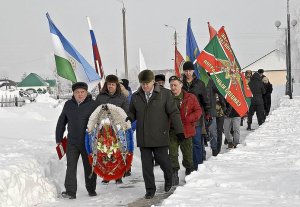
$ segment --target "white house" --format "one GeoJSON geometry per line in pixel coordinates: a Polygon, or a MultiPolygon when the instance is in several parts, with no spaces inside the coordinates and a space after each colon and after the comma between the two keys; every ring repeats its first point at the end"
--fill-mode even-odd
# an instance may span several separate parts
{"type": "Polygon", "coordinates": [[[277,49],[275,49],[252,63],[243,68],[242,71],[244,72],[247,70],[252,70],[253,72],[257,72],[259,68],[260,69],[264,69],[264,75],[268,77],[270,81],[273,85],[284,85],[286,82],[286,74],[287,76],[286,69],[286,64],[285,53],[282,52],[277,49]]]}

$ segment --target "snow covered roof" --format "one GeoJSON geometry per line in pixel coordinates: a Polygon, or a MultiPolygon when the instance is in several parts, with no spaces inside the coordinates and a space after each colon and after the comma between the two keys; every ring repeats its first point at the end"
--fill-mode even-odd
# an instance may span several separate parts
{"type": "Polygon", "coordinates": [[[50,80],[45,80],[49,85],[51,87],[55,87],[56,85],[56,80],[52,80],[48,79],[50,80]]]}
{"type": "Polygon", "coordinates": [[[41,86],[47,86],[50,84],[48,83],[38,75],[34,73],[30,73],[27,77],[18,84],[17,87],[24,87],[41,86]]]}
{"type": "Polygon", "coordinates": [[[0,88],[3,86],[16,86],[17,83],[11,80],[7,79],[0,79],[0,88]]]}
{"type": "Polygon", "coordinates": [[[248,70],[256,71],[259,69],[264,69],[264,71],[284,71],[286,70],[286,66],[285,53],[277,49],[276,49],[272,51],[258,59],[252,63],[248,65],[242,69],[243,71],[248,70]]]}

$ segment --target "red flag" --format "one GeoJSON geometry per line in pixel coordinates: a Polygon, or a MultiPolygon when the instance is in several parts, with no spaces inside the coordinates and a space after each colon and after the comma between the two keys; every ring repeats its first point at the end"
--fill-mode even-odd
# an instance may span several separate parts
{"type": "Polygon", "coordinates": [[[182,68],[185,61],[184,60],[182,56],[178,50],[176,45],[175,47],[175,62],[174,60],[175,64],[175,75],[178,77],[180,77],[183,71],[182,68]]]}
{"type": "Polygon", "coordinates": [[[217,31],[211,26],[209,22],[206,23],[208,23],[208,27],[210,36],[210,41],[217,33],[217,31]]]}
{"type": "MultiPolygon", "coordinates": [[[[218,37],[223,49],[227,56],[234,65],[239,69],[239,73],[241,77],[243,85],[243,89],[246,97],[251,97],[253,96],[251,91],[246,80],[244,75],[241,70],[241,68],[239,64],[231,47],[231,45],[229,41],[229,39],[225,31],[225,29],[223,25],[218,32],[218,37]]],[[[250,102],[250,100],[247,100],[247,102],[250,102]]]]}
{"type": "Polygon", "coordinates": [[[65,155],[67,146],[67,139],[65,136],[62,140],[62,142],[56,146],[57,156],[58,154],[59,159],[60,159],[65,155]]]}

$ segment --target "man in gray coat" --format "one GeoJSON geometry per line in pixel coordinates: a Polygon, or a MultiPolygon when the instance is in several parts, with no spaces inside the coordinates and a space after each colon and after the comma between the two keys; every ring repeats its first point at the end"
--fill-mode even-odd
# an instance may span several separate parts
{"type": "Polygon", "coordinates": [[[154,82],[154,73],[150,70],[143,70],[138,76],[141,86],[132,96],[132,97],[129,109],[129,115],[128,119],[132,121],[137,120],[136,134],[137,140],[137,145],[140,149],[141,154],[142,168],[146,191],[145,198],[150,199],[154,197],[156,189],[153,167],[154,166],[153,159],[157,160],[164,173],[165,183],[165,191],[168,192],[172,186],[172,168],[168,153],[168,149],[170,141],[169,137],[170,119],[173,124],[176,136],[180,139],[184,139],[183,128],[179,111],[176,105],[170,90],[163,88],[154,82]]]}

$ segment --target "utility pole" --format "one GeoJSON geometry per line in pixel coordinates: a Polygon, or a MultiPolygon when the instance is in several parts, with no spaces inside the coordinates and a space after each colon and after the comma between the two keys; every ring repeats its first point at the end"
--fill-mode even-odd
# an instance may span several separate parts
{"type": "Polygon", "coordinates": [[[286,65],[287,69],[286,86],[286,95],[289,95],[289,98],[292,99],[292,91],[293,93],[292,84],[291,65],[291,50],[290,31],[290,26],[291,24],[294,28],[297,24],[297,21],[295,20],[290,21],[289,1],[289,0],[287,0],[287,27],[285,28],[280,28],[281,22],[276,20],[275,25],[277,28],[278,29],[285,29],[286,37],[286,65]]]}
{"type": "Polygon", "coordinates": [[[287,67],[287,93],[289,96],[291,100],[292,98],[292,86],[291,69],[291,51],[290,34],[290,19],[289,4],[289,0],[287,0],[287,53],[288,57],[287,62],[288,62],[287,67]]]}
{"type": "Polygon", "coordinates": [[[128,69],[127,54],[127,50],[126,35],[126,21],[125,16],[126,10],[124,6],[124,2],[122,2],[123,4],[122,12],[123,22],[123,36],[124,52],[124,60],[125,72],[125,76],[127,80],[128,78],[128,69]]]}

